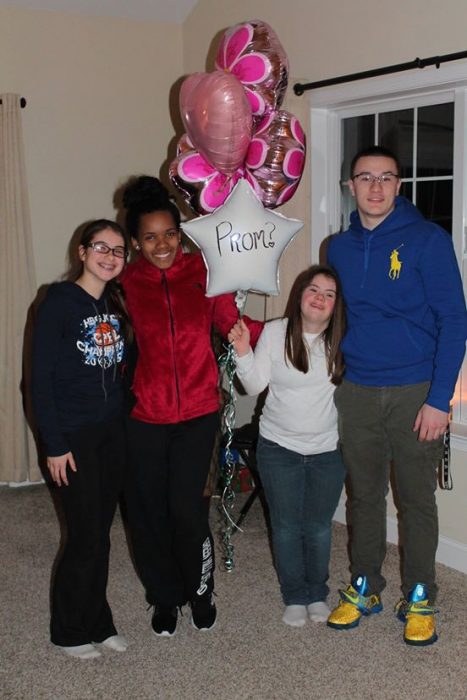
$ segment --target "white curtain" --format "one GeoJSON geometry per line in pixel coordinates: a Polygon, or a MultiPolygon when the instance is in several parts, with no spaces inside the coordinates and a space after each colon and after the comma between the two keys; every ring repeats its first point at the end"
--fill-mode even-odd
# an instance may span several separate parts
{"type": "Polygon", "coordinates": [[[30,215],[27,188],[21,118],[20,95],[0,94],[0,320],[0,417],[1,421],[0,456],[0,482],[18,483],[39,481],[42,477],[37,465],[37,455],[34,441],[25,417],[22,392],[23,368],[23,340],[28,312],[36,292],[30,215]]]}
{"type": "MultiPolygon", "coordinates": [[[[299,186],[291,199],[284,205],[277,210],[285,216],[299,219],[304,222],[304,227],[295,237],[281,257],[279,267],[280,294],[276,296],[268,296],[266,303],[266,319],[276,318],[282,316],[292,284],[299,272],[307,268],[311,263],[316,261],[311,261],[311,234],[310,230],[311,208],[310,196],[311,186],[309,159],[309,154],[311,146],[309,137],[310,133],[310,105],[306,97],[298,97],[293,94],[288,95],[282,107],[298,118],[305,132],[307,139],[307,156],[303,175],[299,186]]],[[[291,93],[291,86],[288,91],[291,93]]]]}

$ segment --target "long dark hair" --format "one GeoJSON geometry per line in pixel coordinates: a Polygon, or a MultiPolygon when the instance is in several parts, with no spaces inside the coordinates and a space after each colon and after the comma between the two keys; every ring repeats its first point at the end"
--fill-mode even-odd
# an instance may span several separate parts
{"type": "Polygon", "coordinates": [[[123,204],[126,210],[125,222],[127,233],[136,240],[138,239],[138,233],[141,216],[158,211],[168,212],[172,215],[176,228],[180,229],[181,216],[178,208],[166,187],[156,178],[151,176],[143,175],[131,180],[126,187],[123,193],[123,204]]]}
{"type": "MultiPolygon", "coordinates": [[[[83,273],[83,263],[78,254],[79,249],[82,245],[85,249],[90,245],[97,234],[105,230],[109,229],[122,237],[125,250],[128,253],[128,243],[126,235],[122,227],[114,221],[106,219],[99,219],[88,222],[78,231],[78,235],[74,238],[72,248],[70,251],[70,262],[68,270],[64,278],[69,281],[76,282],[83,273]]],[[[133,330],[129,318],[125,302],[123,289],[118,280],[112,279],[106,283],[106,293],[113,309],[120,321],[124,337],[130,342],[133,338],[133,330]]]]}
{"type": "Polygon", "coordinates": [[[303,293],[317,275],[321,274],[335,281],[336,288],[336,299],[334,308],[327,328],[322,331],[321,336],[324,342],[326,360],[328,372],[332,383],[336,385],[341,383],[344,371],[344,367],[340,344],[345,331],[345,314],[340,281],[337,274],[332,268],[322,265],[313,265],[298,275],[292,286],[287,303],[284,316],[288,320],[285,339],[285,360],[290,362],[298,370],[305,373],[309,370],[309,352],[303,338],[303,329],[301,309],[301,302],[303,293]]]}

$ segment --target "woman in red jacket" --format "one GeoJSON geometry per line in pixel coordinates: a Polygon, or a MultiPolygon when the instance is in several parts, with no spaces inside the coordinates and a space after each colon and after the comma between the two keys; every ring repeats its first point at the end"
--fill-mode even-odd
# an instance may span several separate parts
{"type": "MultiPolygon", "coordinates": [[[[232,294],[211,298],[206,297],[206,269],[200,254],[185,253],[181,248],[180,213],[165,188],[155,177],[141,176],[128,185],[124,193],[127,230],[139,255],[137,261],[125,270],[122,281],[138,347],[138,357],[132,388],[136,401],[128,422],[130,466],[126,498],[130,531],[136,565],[145,589],[148,602],[155,607],[151,624],[156,635],[169,636],[175,633],[179,608],[187,602],[191,605],[192,625],[199,630],[212,629],[216,619],[216,609],[212,599],[213,585],[214,551],[203,494],[211,460],[216,432],[219,426],[219,395],[217,363],[211,345],[211,331],[215,326],[225,337],[238,316],[232,294]]],[[[254,342],[262,330],[261,322],[249,322],[254,342]]]]}

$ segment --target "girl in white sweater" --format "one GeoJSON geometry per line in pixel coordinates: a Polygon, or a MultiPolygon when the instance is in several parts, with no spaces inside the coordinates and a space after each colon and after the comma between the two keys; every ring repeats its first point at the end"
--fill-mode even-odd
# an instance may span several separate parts
{"type": "Polygon", "coordinates": [[[260,423],[257,457],[258,467],[270,512],[275,562],[285,608],[282,620],[287,624],[299,627],[304,625],[308,616],[315,622],[325,622],[330,612],[326,603],[332,520],[342,489],[345,471],[337,444],[337,414],[333,398],[335,386],[342,381],[343,367],[340,346],[345,324],[343,302],[339,280],[333,269],[324,266],[314,265],[298,275],[292,287],[283,318],[267,323],[253,353],[246,324],[240,320],[232,328],[228,338],[235,346],[237,373],[248,394],[255,395],[269,388],[260,423]]]}

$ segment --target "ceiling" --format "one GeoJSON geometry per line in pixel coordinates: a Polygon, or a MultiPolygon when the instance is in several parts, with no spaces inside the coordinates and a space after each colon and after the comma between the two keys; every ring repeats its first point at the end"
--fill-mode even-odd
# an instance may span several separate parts
{"type": "Polygon", "coordinates": [[[198,0],[0,0],[0,6],[4,6],[42,10],[46,10],[102,16],[109,16],[142,20],[182,23],[187,17],[192,8],[196,5],[198,0]]]}

